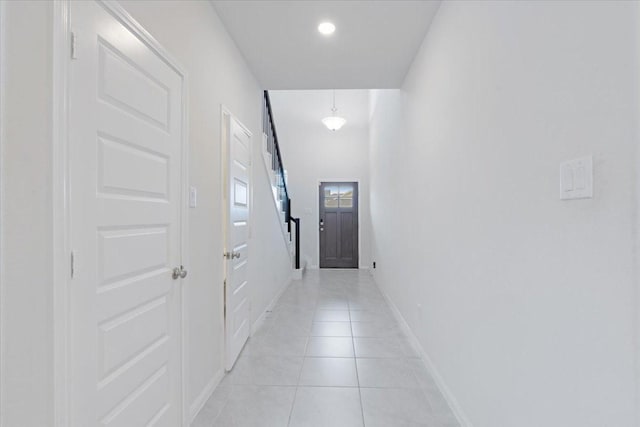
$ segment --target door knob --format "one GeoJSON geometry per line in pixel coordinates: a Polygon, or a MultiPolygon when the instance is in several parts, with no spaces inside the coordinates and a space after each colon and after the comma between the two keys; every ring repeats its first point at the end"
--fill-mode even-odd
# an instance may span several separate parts
{"type": "Polygon", "coordinates": [[[225,259],[233,259],[240,258],[240,252],[237,252],[234,251],[230,252],[225,252],[223,255],[225,259]]]}
{"type": "Polygon", "coordinates": [[[175,281],[176,280],[180,278],[185,278],[187,275],[187,270],[182,266],[181,266],[173,269],[172,273],[172,277],[175,281]]]}
{"type": "Polygon", "coordinates": [[[320,228],[321,233],[323,230],[324,232],[324,228],[320,228]]]}

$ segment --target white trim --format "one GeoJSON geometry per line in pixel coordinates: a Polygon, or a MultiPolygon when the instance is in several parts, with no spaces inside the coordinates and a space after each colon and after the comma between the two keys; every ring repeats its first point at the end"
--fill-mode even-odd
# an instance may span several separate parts
{"type": "MultiPolygon", "coordinates": [[[[634,230],[634,255],[635,259],[634,272],[634,280],[635,284],[634,289],[635,295],[634,302],[635,306],[634,315],[635,364],[635,426],[640,427],[640,173],[638,167],[640,164],[640,122],[636,121],[636,162],[634,182],[636,187],[635,194],[634,230]]],[[[635,96],[640,99],[640,85],[636,78],[635,96]]],[[[640,56],[636,55],[636,72],[640,67],[640,56]]],[[[636,38],[640,32],[636,30],[636,38]]],[[[636,6],[636,10],[640,9],[636,6]]]]}
{"type": "Polygon", "coordinates": [[[383,295],[400,327],[408,339],[413,348],[418,352],[427,370],[434,380],[439,390],[447,402],[457,420],[461,427],[474,427],[464,413],[456,398],[450,390],[426,351],[423,349],[414,333],[396,306],[388,295],[378,283],[379,289],[383,295]]]}
{"type": "MultiPolygon", "coordinates": [[[[640,427],[640,173],[638,167],[640,164],[640,121],[636,120],[636,140],[635,175],[634,179],[635,187],[635,194],[634,231],[634,256],[635,260],[634,267],[634,280],[635,284],[634,289],[635,295],[634,302],[635,306],[634,315],[634,326],[635,374],[635,426],[640,427]]],[[[636,99],[640,98],[640,83],[636,77],[635,93],[636,99]]],[[[636,73],[640,68],[640,56],[635,54],[635,65],[636,73]]],[[[640,35],[640,31],[636,28],[635,36],[640,35]]],[[[636,14],[640,8],[636,5],[636,14]]],[[[640,108],[636,101],[636,109],[640,108]]]]}
{"type": "MultiPolygon", "coordinates": [[[[636,194],[635,208],[634,247],[633,251],[635,260],[634,271],[634,320],[633,324],[634,330],[634,350],[635,390],[635,406],[634,410],[635,426],[640,427],[640,186],[638,183],[640,179],[640,174],[636,173],[635,179],[636,185],[635,196],[636,194]]],[[[636,165],[640,165],[640,150],[637,150],[636,161],[636,165]]]]}
{"type": "MultiPolygon", "coordinates": [[[[69,281],[70,228],[68,208],[68,185],[69,181],[68,158],[68,76],[70,36],[70,23],[69,16],[70,0],[54,0],[53,27],[53,86],[52,109],[53,113],[52,136],[53,169],[52,174],[53,226],[53,236],[54,272],[53,276],[54,384],[54,426],[59,427],[66,426],[70,417],[70,381],[68,368],[70,327],[68,304],[70,296],[69,281]]],[[[117,2],[109,0],[94,0],[138,37],[182,78],[182,94],[181,107],[183,112],[181,141],[182,187],[180,220],[181,232],[181,257],[183,265],[189,266],[188,195],[189,162],[188,157],[188,85],[186,72],[150,33],[145,29],[117,2]]],[[[188,352],[187,334],[188,312],[186,305],[186,279],[180,282],[181,337],[179,343],[180,361],[180,409],[182,425],[186,427],[189,423],[187,406],[188,352]]]]}
{"type": "MultiPolygon", "coordinates": [[[[249,192],[250,209],[249,216],[250,220],[249,229],[249,239],[252,239],[252,231],[254,224],[253,218],[254,210],[254,187],[253,156],[253,133],[243,123],[238,117],[234,115],[227,106],[221,103],[221,134],[220,153],[221,165],[220,165],[222,189],[222,198],[221,202],[222,210],[222,221],[223,253],[227,251],[228,213],[227,199],[228,187],[228,146],[227,142],[230,141],[228,133],[230,130],[230,120],[234,119],[239,126],[243,129],[249,137],[251,150],[250,157],[250,176],[251,184],[249,192]],[[228,125],[226,121],[228,117],[228,125]]],[[[226,279],[226,272],[223,266],[223,280],[226,279]]]]}
{"type": "Polygon", "coordinates": [[[292,282],[292,275],[278,291],[272,300],[259,317],[253,322],[251,330],[251,337],[263,326],[268,314],[271,312],[282,295],[292,282]]]}
{"type": "Polygon", "coordinates": [[[291,277],[292,280],[302,280],[304,274],[305,268],[304,266],[300,266],[302,267],[298,269],[293,269],[293,271],[291,277]]]}
{"type": "Polygon", "coordinates": [[[224,377],[225,374],[223,368],[214,375],[212,379],[208,382],[199,395],[195,398],[193,402],[190,406],[189,417],[189,421],[188,425],[192,424],[199,413],[213,394],[220,383],[224,377]]]}
{"type": "Polygon", "coordinates": [[[5,103],[5,95],[6,55],[6,48],[5,43],[6,33],[6,2],[1,1],[0,4],[0,427],[4,425],[3,418],[1,414],[5,413],[3,409],[4,396],[3,391],[5,387],[3,379],[6,378],[4,364],[4,342],[3,323],[4,285],[5,281],[2,279],[3,271],[2,266],[3,262],[2,243],[1,236],[3,236],[3,215],[2,206],[4,206],[4,182],[2,178],[3,169],[2,164],[4,157],[5,130],[4,125],[5,103]]]}
{"type": "MultiPolygon", "coordinates": [[[[318,179],[318,191],[316,194],[316,211],[318,216],[314,219],[319,222],[320,201],[319,203],[320,187],[323,182],[356,182],[358,186],[358,196],[357,200],[358,204],[358,261],[359,265],[358,268],[361,268],[360,263],[362,256],[362,243],[361,245],[362,233],[361,208],[362,204],[361,189],[361,179],[353,178],[345,178],[337,179],[331,178],[333,179],[318,179]]],[[[310,266],[309,269],[320,269],[319,265],[320,263],[320,240],[319,229],[317,232],[317,258],[316,256],[317,265],[310,266]]]]}
{"type": "MultiPolygon", "coordinates": [[[[274,204],[273,205],[282,231],[282,235],[286,246],[288,250],[290,261],[292,261],[292,252],[291,247],[292,243],[289,239],[290,234],[285,225],[285,221],[280,221],[282,214],[280,210],[278,205],[279,203],[274,193],[273,195],[274,204]]],[[[269,161],[266,157],[270,155],[266,149],[265,151],[265,142],[267,135],[262,132],[261,135],[261,139],[260,143],[261,147],[261,152],[266,173],[269,180],[269,185],[273,193],[273,183],[271,179],[272,174],[274,173],[268,165],[269,161]]]]}
{"type": "MultiPolygon", "coordinates": [[[[181,246],[182,264],[188,271],[190,267],[190,250],[189,198],[190,178],[189,135],[189,81],[188,76],[185,71],[182,75],[182,98],[181,102],[182,114],[182,131],[181,162],[182,171],[181,217],[181,246]]],[[[189,405],[188,398],[188,381],[190,369],[189,362],[190,346],[189,336],[188,295],[187,291],[192,276],[188,275],[180,281],[181,341],[180,345],[181,359],[181,407],[183,426],[190,426],[189,414],[187,410],[189,405]]]]}
{"type": "MultiPolygon", "coordinates": [[[[229,212],[230,208],[229,189],[229,162],[231,134],[231,120],[233,119],[249,137],[250,159],[249,214],[249,244],[250,246],[253,234],[255,209],[254,208],[254,189],[255,183],[253,166],[254,162],[254,147],[253,134],[248,127],[223,104],[221,104],[221,122],[220,130],[221,134],[220,153],[221,165],[220,165],[222,189],[221,195],[222,219],[223,250],[221,254],[221,260],[223,254],[228,251],[229,235],[229,212]]],[[[221,283],[222,287],[223,319],[223,363],[225,370],[228,365],[227,344],[227,338],[225,282],[228,276],[227,272],[228,262],[222,261],[222,278],[221,283]]],[[[249,321],[253,316],[253,293],[249,291],[249,321]]],[[[251,336],[251,328],[249,333],[251,336]]]]}
{"type": "MultiPolygon", "coordinates": [[[[182,95],[181,105],[182,113],[181,169],[182,174],[181,179],[182,186],[181,203],[181,246],[182,264],[188,271],[190,267],[190,225],[189,221],[190,179],[189,134],[189,80],[186,71],[180,70],[182,81],[181,89],[182,95]]],[[[181,341],[180,345],[181,359],[181,403],[182,421],[184,426],[190,426],[189,412],[186,410],[189,406],[188,397],[188,383],[190,368],[189,362],[190,346],[189,336],[188,293],[189,285],[192,276],[187,275],[180,283],[181,341]]]]}
{"type": "MultiPolygon", "coordinates": [[[[227,352],[226,345],[226,292],[225,283],[227,276],[227,264],[224,259],[224,253],[226,252],[227,242],[228,218],[229,214],[227,204],[228,193],[227,184],[228,155],[225,141],[229,138],[227,135],[230,130],[230,119],[232,115],[229,109],[223,104],[221,104],[220,115],[220,140],[219,144],[220,156],[220,165],[219,165],[221,189],[220,197],[221,217],[220,230],[222,238],[221,252],[219,257],[221,275],[220,279],[222,308],[222,320],[223,332],[222,349],[223,357],[222,361],[223,365],[223,372],[226,365],[227,352]]],[[[253,184],[249,190],[253,191],[253,184]]],[[[250,199],[251,203],[254,201],[250,199]]]]}
{"type": "MultiPolygon", "coordinates": [[[[226,282],[228,273],[227,269],[228,265],[223,255],[227,251],[228,239],[229,207],[228,171],[229,165],[228,143],[231,130],[231,119],[233,116],[230,110],[223,104],[221,104],[220,115],[220,168],[221,197],[220,204],[222,214],[220,228],[221,226],[222,246],[219,260],[221,260],[220,269],[222,277],[220,279],[222,308],[221,312],[223,313],[222,320],[223,331],[222,342],[222,370],[226,372],[227,360],[227,332],[226,299],[226,282]]],[[[253,182],[250,187],[250,208],[252,208],[253,202],[252,198],[253,182]]],[[[250,302],[250,313],[251,311],[251,300],[250,302]]],[[[250,222],[254,219],[250,217],[250,222]]],[[[253,225],[251,222],[250,227],[253,225]]]]}
{"type": "MultiPolygon", "coordinates": [[[[253,144],[253,132],[246,126],[243,123],[236,115],[232,113],[230,109],[224,104],[221,104],[221,110],[224,115],[228,115],[229,117],[234,119],[237,123],[247,134],[251,139],[251,143],[253,144]]],[[[252,153],[253,151],[253,145],[252,146],[252,153]]]]}
{"type": "Polygon", "coordinates": [[[69,87],[68,76],[70,38],[69,0],[55,0],[53,5],[52,64],[53,81],[52,88],[52,222],[53,266],[53,347],[54,417],[54,425],[60,427],[69,425],[71,409],[69,357],[70,318],[69,302],[70,298],[69,280],[70,232],[68,189],[69,182],[68,155],[68,91],[69,87]]]}

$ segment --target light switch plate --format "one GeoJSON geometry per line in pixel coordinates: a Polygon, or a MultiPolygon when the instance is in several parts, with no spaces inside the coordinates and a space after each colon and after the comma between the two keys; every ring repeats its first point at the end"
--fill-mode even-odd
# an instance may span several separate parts
{"type": "Polygon", "coordinates": [[[560,196],[561,200],[565,200],[593,198],[593,161],[592,156],[585,157],[565,162],[560,165],[560,196]]]}

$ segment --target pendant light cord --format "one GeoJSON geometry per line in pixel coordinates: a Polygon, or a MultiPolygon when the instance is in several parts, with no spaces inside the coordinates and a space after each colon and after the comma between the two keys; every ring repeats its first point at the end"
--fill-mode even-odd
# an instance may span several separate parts
{"type": "Polygon", "coordinates": [[[332,111],[334,114],[335,116],[335,113],[337,110],[335,106],[335,88],[333,91],[333,106],[332,111]]]}

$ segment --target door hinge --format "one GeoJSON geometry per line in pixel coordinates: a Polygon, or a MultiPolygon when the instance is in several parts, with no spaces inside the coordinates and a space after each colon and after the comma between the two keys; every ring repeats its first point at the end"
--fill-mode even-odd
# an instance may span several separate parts
{"type": "Polygon", "coordinates": [[[73,280],[74,277],[75,271],[75,255],[73,251],[72,251],[70,255],[70,276],[73,280]]]}
{"type": "Polygon", "coordinates": [[[71,59],[76,59],[78,58],[77,51],[77,35],[75,32],[71,32],[70,44],[71,42],[70,51],[71,59]]]}

